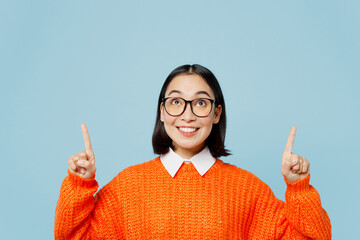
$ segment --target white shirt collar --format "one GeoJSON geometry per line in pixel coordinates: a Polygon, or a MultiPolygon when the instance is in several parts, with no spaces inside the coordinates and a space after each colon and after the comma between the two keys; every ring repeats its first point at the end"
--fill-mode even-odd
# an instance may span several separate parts
{"type": "Polygon", "coordinates": [[[208,147],[205,147],[202,151],[194,156],[190,159],[184,159],[181,157],[170,148],[168,153],[160,155],[160,159],[163,165],[170,175],[174,178],[175,175],[178,171],[182,165],[184,161],[188,161],[192,163],[200,175],[203,176],[211,167],[215,162],[216,161],[214,157],[212,156],[208,147]]]}

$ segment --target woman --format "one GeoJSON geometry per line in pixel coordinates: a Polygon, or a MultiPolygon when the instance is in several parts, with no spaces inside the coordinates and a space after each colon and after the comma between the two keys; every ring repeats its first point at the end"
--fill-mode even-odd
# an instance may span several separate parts
{"type": "Polygon", "coordinates": [[[220,87],[214,75],[207,69],[199,65],[185,65],[177,68],[168,76],[160,93],[157,109],[157,117],[153,137],[154,152],[161,155],[155,159],[126,169],[120,173],[94,196],[98,186],[94,178],[96,169],[94,155],[86,125],[82,125],[85,146],[85,150],[68,158],[69,172],[62,185],[59,200],[56,210],[55,239],[331,239],[331,225],[326,212],[322,209],[318,193],[309,183],[309,163],[307,159],[291,152],[296,132],[295,126],[291,130],[282,159],[282,173],[287,184],[286,203],[277,199],[267,185],[252,174],[235,166],[223,162],[218,157],[230,155],[224,147],[226,121],[225,103],[220,87]]]}

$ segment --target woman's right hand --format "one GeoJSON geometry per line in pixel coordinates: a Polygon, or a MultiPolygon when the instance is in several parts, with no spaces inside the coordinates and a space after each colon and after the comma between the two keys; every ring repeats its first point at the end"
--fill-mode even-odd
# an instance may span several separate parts
{"type": "Polygon", "coordinates": [[[96,170],[95,163],[95,157],[92,148],[89,135],[87,128],[85,124],[81,124],[81,125],[83,136],[85,146],[85,150],[82,151],[73,155],[68,159],[69,171],[74,174],[87,179],[93,178],[95,175],[96,170]]]}

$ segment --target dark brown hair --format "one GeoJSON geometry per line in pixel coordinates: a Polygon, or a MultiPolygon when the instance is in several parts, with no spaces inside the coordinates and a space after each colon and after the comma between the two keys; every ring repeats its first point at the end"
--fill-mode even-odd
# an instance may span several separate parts
{"type": "Polygon", "coordinates": [[[219,84],[216,78],[212,72],[206,68],[197,64],[192,65],[183,65],[178,67],[171,72],[165,81],[160,92],[157,107],[157,114],[156,119],[155,126],[152,138],[152,142],[154,153],[159,154],[163,154],[169,152],[169,147],[173,147],[171,138],[167,134],[164,127],[164,123],[160,119],[160,106],[165,95],[166,90],[168,86],[172,79],[181,74],[196,74],[203,78],[212,90],[215,96],[215,106],[222,105],[222,111],[219,122],[213,125],[212,131],[206,140],[206,144],[208,147],[213,157],[217,158],[222,156],[226,156],[230,155],[229,151],[225,149],[224,145],[226,130],[226,115],[225,104],[222,92],[219,84]]]}

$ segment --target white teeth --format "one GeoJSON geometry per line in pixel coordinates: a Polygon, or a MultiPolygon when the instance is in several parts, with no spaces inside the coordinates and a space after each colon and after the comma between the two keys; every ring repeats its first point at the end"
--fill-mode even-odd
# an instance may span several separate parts
{"type": "Polygon", "coordinates": [[[179,129],[184,132],[194,132],[198,129],[194,128],[184,128],[180,127],[179,129]]]}

